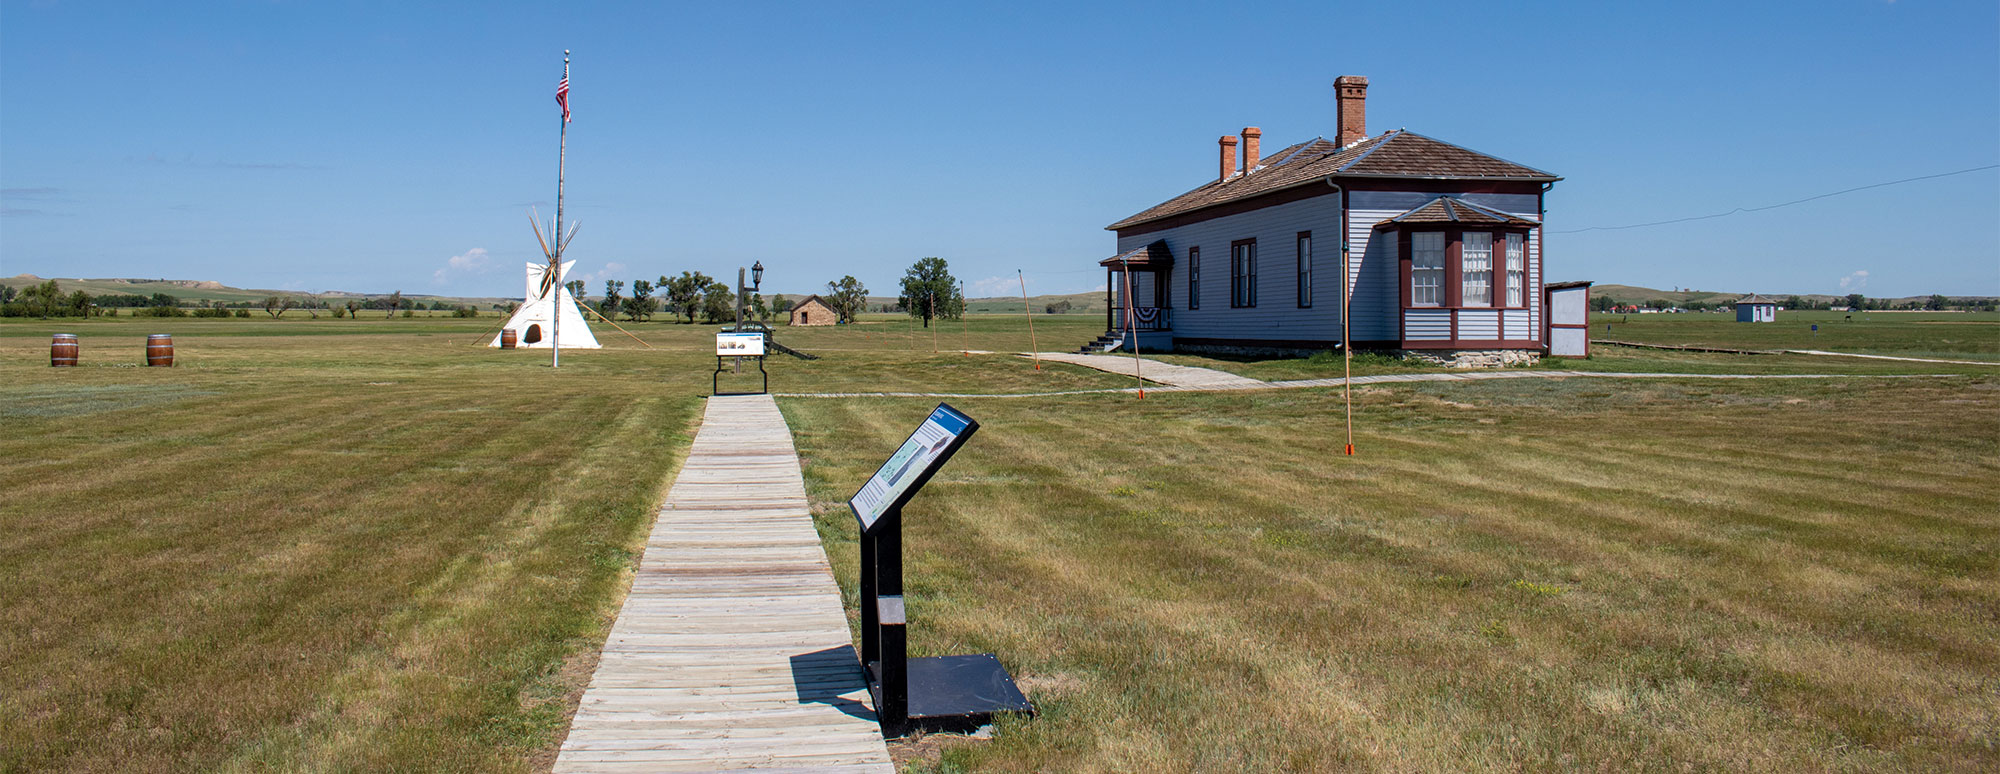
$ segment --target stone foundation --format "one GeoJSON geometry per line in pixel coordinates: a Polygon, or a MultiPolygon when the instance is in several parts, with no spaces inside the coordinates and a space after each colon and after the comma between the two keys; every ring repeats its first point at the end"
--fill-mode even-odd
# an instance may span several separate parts
{"type": "Polygon", "coordinates": [[[1540,353],[1534,350],[1504,349],[1488,350],[1402,350],[1399,354],[1405,360],[1419,361],[1456,368],[1498,368],[1531,365],[1539,361],[1540,353]]]}

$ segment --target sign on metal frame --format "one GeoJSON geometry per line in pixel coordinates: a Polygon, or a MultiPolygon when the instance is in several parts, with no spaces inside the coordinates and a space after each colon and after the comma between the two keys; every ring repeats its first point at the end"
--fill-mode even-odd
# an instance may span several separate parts
{"type": "Polygon", "coordinates": [[[1033,708],[998,659],[992,653],[910,659],[907,655],[907,610],[902,591],[900,510],[980,427],[974,419],[941,402],[848,502],[860,525],[862,658],[884,736],[899,737],[914,729],[968,730],[991,721],[993,714],[1004,712],[1034,713],[1033,708]]]}

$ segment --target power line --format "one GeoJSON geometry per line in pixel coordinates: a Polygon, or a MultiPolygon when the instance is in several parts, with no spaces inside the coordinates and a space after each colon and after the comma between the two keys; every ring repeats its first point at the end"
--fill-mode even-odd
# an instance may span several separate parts
{"type": "Polygon", "coordinates": [[[1909,178],[1856,187],[1766,206],[1747,208],[1739,207],[1726,212],[1645,223],[1615,226],[1605,226],[1557,231],[1552,233],[1574,233],[1631,229],[1719,218],[1739,213],[1756,212],[1780,208],[1859,191],[2000,168],[2000,165],[1987,165],[1943,173],[1909,178]]]}

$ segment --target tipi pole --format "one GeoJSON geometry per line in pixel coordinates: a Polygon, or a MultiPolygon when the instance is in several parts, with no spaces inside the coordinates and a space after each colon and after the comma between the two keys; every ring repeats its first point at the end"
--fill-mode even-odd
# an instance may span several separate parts
{"type": "Polygon", "coordinates": [[[650,349],[654,349],[654,347],[640,338],[623,328],[613,321],[603,315],[586,303],[579,302],[577,305],[581,308],[591,313],[620,331],[650,349]]]}
{"type": "MultiPolygon", "coordinates": [[[[551,272],[554,278],[552,287],[553,301],[560,301],[562,284],[561,270],[563,210],[563,192],[566,161],[566,130],[569,119],[569,112],[566,103],[569,74],[569,50],[565,50],[563,76],[559,93],[563,106],[559,144],[558,192],[556,206],[556,224],[551,233],[551,240],[556,242],[551,253],[551,272]]],[[[559,367],[560,337],[560,306],[552,303],[551,340],[552,368],[559,367]]]]}
{"type": "Polygon", "coordinates": [[[1024,307],[1028,321],[1028,326],[1031,338],[1031,354],[1033,358],[1036,370],[1040,372],[1038,346],[1035,342],[1035,337],[1032,319],[1032,310],[1025,286],[1024,273],[1017,268],[1017,276],[1020,280],[1023,295],[1024,307]]]}

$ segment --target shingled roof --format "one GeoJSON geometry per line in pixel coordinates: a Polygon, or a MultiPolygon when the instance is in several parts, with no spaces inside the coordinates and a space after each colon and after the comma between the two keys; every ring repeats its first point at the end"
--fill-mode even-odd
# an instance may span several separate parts
{"type": "Polygon", "coordinates": [[[1533,226],[1540,225],[1533,221],[1447,195],[1437,197],[1415,208],[1377,223],[1376,228],[1404,225],[1432,223],[1456,223],[1482,225],[1533,226]]]}
{"type": "Polygon", "coordinates": [[[1259,166],[1223,180],[1213,181],[1111,225],[1106,230],[1116,230],[1274,191],[1319,181],[1326,176],[1466,180],[1506,180],[1553,182],[1561,179],[1555,175],[1404,130],[1394,130],[1343,148],[1321,137],[1268,154],[1259,166]]]}

